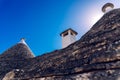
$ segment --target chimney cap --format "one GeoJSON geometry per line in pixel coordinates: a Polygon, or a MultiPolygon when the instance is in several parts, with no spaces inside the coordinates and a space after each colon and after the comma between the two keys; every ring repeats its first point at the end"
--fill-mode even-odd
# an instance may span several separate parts
{"type": "Polygon", "coordinates": [[[106,13],[104,12],[106,12],[106,8],[109,7],[114,8],[114,4],[110,3],[106,3],[102,8],[102,12],[106,13]]]}
{"type": "Polygon", "coordinates": [[[68,29],[60,33],[60,36],[64,33],[70,30],[71,31],[75,33],[75,35],[79,34],[74,30],[72,28],[68,28],[68,29]]]}

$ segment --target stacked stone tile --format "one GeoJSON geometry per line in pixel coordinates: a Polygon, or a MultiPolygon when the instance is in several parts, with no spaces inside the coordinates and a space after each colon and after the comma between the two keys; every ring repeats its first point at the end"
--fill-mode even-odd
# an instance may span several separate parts
{"type": "MultiPolygon", "coordinates": [[[[30,59],[26,59],[27,63],[22,61],[23,66],[20,67],[18,71],[14,70],[14,68],[11,68],[11,72],[6,73],[4,76],[5,79],[9,78],[6,76],[8,75],[12,73],[15,75],[11,78],[14,79],[19,79],[38,80],[83,80],[120,80],[120,9],[115,9],[107,13],[90,29],[81,39],[76,42],[72,44],[66,48],[59,50],[54,51],[50,53],[47,53],[43,55],[30,59]]],[[[2,69],[4,65],[0,65],[0,66],[2,69]]],[[[10,65],[5,68],[8,68],[13,65],[10,65]]],[[[17,62],[18,64],[20,63],[18,62],[17,62]]]]}
{"type": "Polygon", "coordinates": [[[28,61],[26,60],[33,58],[34,57],[33,54],[28,47],[28,46],[22,43],[19,43],[15,45],[7,50],[2,54],[0,56],[0,76],[1,78],[0,79],[7,73],[13,70],[19,69],[23,67],[26,62],[28,63],[28,61]]]}

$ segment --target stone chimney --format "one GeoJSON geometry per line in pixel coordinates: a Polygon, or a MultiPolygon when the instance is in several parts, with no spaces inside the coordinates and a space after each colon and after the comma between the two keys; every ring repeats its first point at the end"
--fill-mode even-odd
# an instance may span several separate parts
{"type": "Polygon", "coordinates": [[[73,43],[76,41],[76,36],[78,33],[72,29],[70,28],[66,30],[61,33],[60,35],[62,38],[62,48],[64,48],[73,43]]]}

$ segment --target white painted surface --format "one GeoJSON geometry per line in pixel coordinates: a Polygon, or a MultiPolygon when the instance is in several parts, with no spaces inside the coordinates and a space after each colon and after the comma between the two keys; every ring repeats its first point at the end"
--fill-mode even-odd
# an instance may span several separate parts
{"type": "Polygon", "coordinates": [[[68,30],[68,35],[64,36],[63,35],[62,33],[62,48],[64,48],[73,43],[76,41],[76,37],[75,33],[73,33],[72,31],[73,35],[71,35],[71,30],[68,30]]]}
{"type": "Polygon", "coordinates": [[[106,7],[105,12],[106,13],[112,10],[113,10],[113,8],[109,6],[110,7],[106,7]]]}
{"type": "Polygon", "coordinates": [[[19,43],[22,43],[26,45],[28,44],[26,43],[24,38],[23,37],[19,43]]]}

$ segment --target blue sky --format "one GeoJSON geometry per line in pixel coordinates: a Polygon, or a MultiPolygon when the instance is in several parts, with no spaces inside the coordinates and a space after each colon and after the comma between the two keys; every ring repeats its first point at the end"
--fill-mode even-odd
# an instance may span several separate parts
{"type": "Polygon", "coordinates": [[[79,34],[77,37],[78,39],[90,29],[91,27],[103,14],[101,11],[101,7],[106,3],[108,2],[112,2],[115,4],[115,8],[120,7],[119,0],[0,0],[0,38],[1,36],[0,43],[0,53],[4,52],[7,49],[19,42],[22,37],[26,38],[26,41],[29,46],[32,50],[35,55],[40,55],[47,52],[50,52],[57,49],[61,49],[61,38],[59,35],[62,31],[70,27],[77,31],[79,34]]]}

